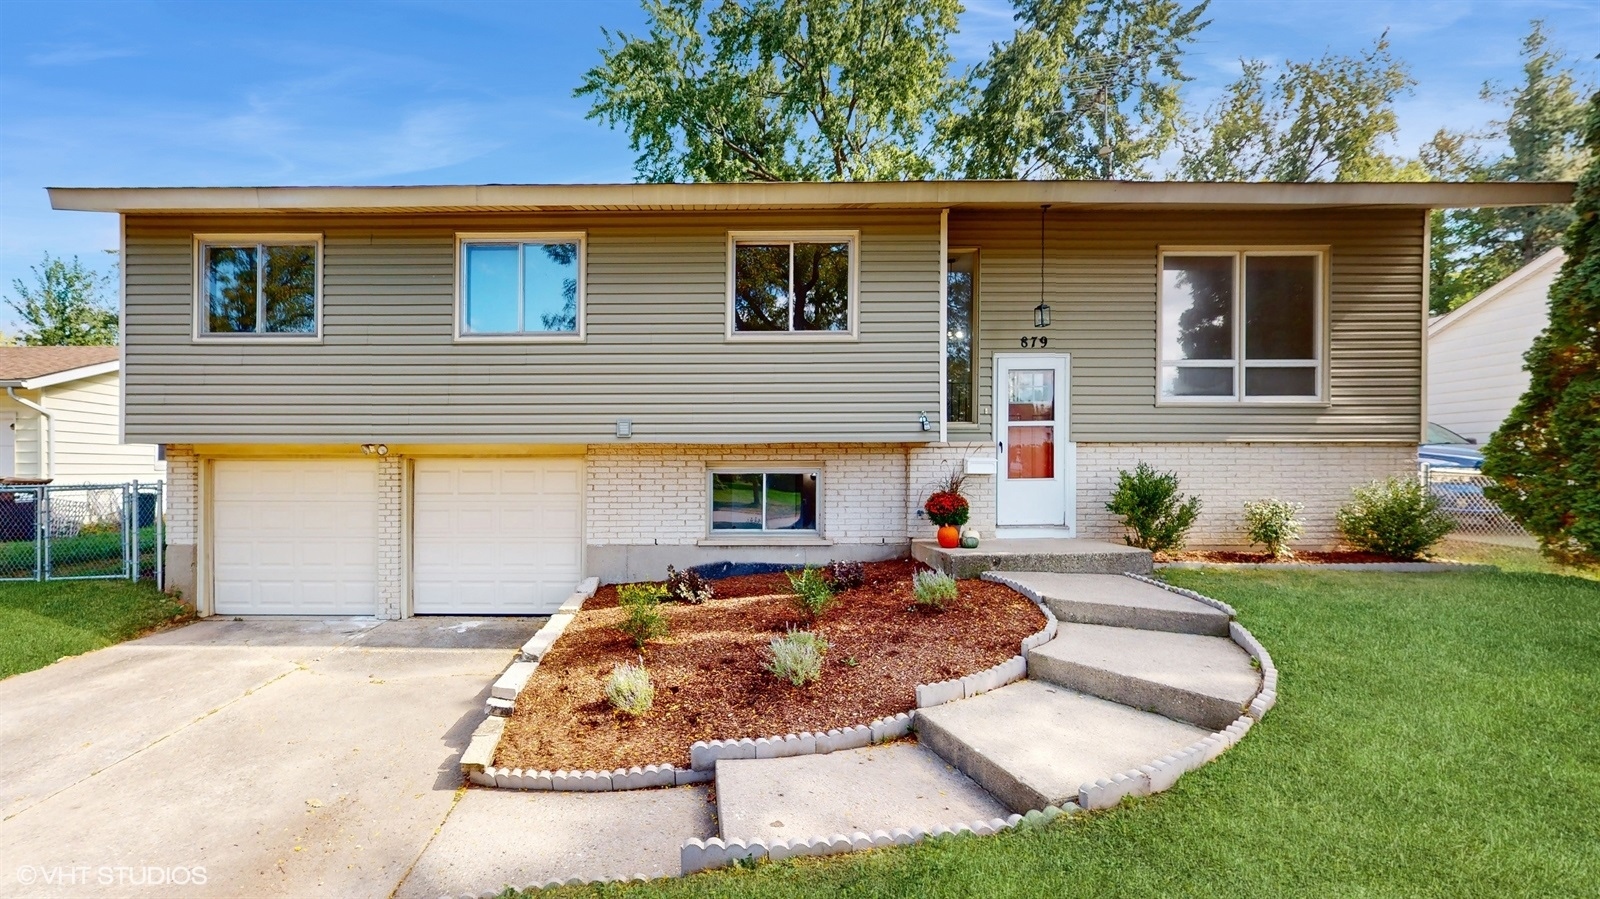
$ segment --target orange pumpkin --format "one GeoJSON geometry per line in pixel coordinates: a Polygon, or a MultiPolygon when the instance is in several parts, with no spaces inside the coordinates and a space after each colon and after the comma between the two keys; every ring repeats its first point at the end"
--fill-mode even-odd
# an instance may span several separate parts
{"type": "Polygon", "coordinates": [[[938,527],[937,536],[937,540],[940,547],[947,548],[955,548],[959,546],[960,542],[960,531],[958,527],[951,525],[938,527]]]}

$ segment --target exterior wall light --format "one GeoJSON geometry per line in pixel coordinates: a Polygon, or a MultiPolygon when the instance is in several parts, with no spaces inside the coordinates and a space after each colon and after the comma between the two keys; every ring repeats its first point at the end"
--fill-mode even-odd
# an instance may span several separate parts
{"type": "Polygon", "coordinates": [[[386,444],[370,444],[362,444],[360,448],[363,454],[370,455],[386,456],[389,450],[386,444]]]}
{"type": "Polygon", "coordinates": [[[919,412],[919,421],[920,429],[925,432],[931,431],[932,427],[929,419],[925,412],[919,412]]]}
{"type": "Polygon", "coordinates": [[[1038,306],[1034,307],[1034,326],[1037,328],[1043,328],[1048,327],[1051,323],[1051,310],[1049,306],[1041,300],[1038,306]]]}

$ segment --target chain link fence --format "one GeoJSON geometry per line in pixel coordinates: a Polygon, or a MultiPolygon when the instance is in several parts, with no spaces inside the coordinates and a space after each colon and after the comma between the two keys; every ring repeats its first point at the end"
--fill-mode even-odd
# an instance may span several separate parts
{"type": "Polygon", "coordinates": [[[1533,546],[1532,538],[1515,520],[1485,496],[1484,489],[1492,480],[1476,469],[1423,465],[1421,471],[1422,479],[1430,494],[1438,498],[1442,509],[1455,520],[1456,530],[1448,539],[1500,544],[1511,546],[1533,546]]]}
{"type": "Polygon", "coordinates": [[[152,580],[162,585],[163,509],[163,484],[133,482],[125,484],[0,486],[0,581],[96,579],[152,580]]]}

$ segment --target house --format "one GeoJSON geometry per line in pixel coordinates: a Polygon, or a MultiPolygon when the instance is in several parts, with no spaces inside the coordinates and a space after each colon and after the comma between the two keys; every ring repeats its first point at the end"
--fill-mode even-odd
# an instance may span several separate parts
{"type": "Polygon", "coordinates": [[[119,213],[123,238],[126,439],[166,444],[169,469],[169,572],[202,613],[468,614],[549,612],[585,574],[611,581],[662,577],[667,564],[884,558],[906,553],[910,539],[932,534],[919,505],[943,474],[964,469],[979,534],[1116,537],[1117,524],[1103,508],[1118,472],[1143,460],[1174,472],[1206,503],[1194,544],[1242,544],[1242,502],[1274,495],[1306,503],[1309,544],[1334,541],[1333,513],[1354,484],[1412,468],[1421,431],[1429,209],[1569,202],[1571,184],[1231,184],[1078,182],[899,182],[889,183],[498,185],[428,187],[51,189],[54,208],[119,213]]]}
{"type": "Polygon", "coordinates": [[[123,444],[120,440],[120,349],[114,346],[0,347],[0,462],[0,477],[48,479],[57,484],[113,484],[131,481],[157,481],[165,478],[165,467],[156,444],[123,444]]]}
{"type": "Polygon", "coordinates": [[[1561,249],[1552,249],[1449,313],[1431,319],[1427,331],[1427,407],[1429,420],[1482,444],[1504,421],[1528,385],[1529,376],[1523,369],[1523,356],[1548,324],[1548,292],[1565,258],[1561,249]]]}

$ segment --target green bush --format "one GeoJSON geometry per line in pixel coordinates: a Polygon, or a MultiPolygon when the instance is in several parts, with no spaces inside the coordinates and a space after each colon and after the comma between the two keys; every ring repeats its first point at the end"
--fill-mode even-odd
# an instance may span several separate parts
{"type": "Polygon", "coordinates": [[[1157,473],[1148,463],[1140,462],[1134,472],[1120,471],[1116,488],[1105,509],[1119,516],[1126,531],[1124,540],[1128,544],[1156,552],[1181,548],[1201,508],[1199,497],[1186,497],[1178,491],[1179,481],[1175,472],[1157,473]]]}
{"type": "Polygon", "coordinates": [[[798,574],[791,572],[786,573],[791,584],[793,598],[798,608],[814,621],[833,603],[835,596],[833,591],[819,569],[808,566],[798,574]]]}
{"type": "Polygon", "coordinates": [[[1337,524],[1346,541],[1357,548],[1402,559],[1415,559],[1454,529],[1454,521],[1440,507],[1439,502],[1415,476],[1394,476],[1385,481],[1376,481],[1354,489],[1354,498],[1337,512],[1337,524]]]}
{"type": "Polygon", "coordinates": [[[1248,535],[1252,544],[1261,544],[1275,558],[1292,558],[1293,553],[1288,545],[1301,537],[1303,532],[1302,522],[1297,517],[1304,508],[1303,504],[1270,498],[1265,500],[1244,503],[1244,509],[1248,535]]]}
{"type": "Polygon", "coordinates": [[[958,597],[958,586],[956,581],[945,573],[929,570],[920,570],[913,574],[913,592],[914,600],[919,607],[935,610],[941,610],[958,597]]]}
{"type": "Polygon", "coordinates": [[[803,686],[819,678],[828,644],[820,632],[800,630],[790,630],[785,635],[772,638],[767,653],[767,662],[763,670],[795,686],[803,686]]]}
{"type": "Polygon", "coordinates": [[[605,685],[605,695],[614,709],[635,717],[642,716],[653,707],[654,689],[650,676],[643,665],[620,663],[615,666],[605,685]]]}
{"type": "Polygon", "coordinates": [[[666,595],[666,589],[658,584],[627,584],[618,586],[617,591],[620,604],[627,616],[616,628],[634,642],[636,648],[642,649],[649,641],[666,635],[670,629],[660,610],[660,604],[666,595]]]}
{"type": "Polygon", "coordinates": [[[621,584],[616,587],[619,605],[627,606],[638,604],[657,604],[669,597],[667,587],[656,583],[636,583],[634,584],[621,584]]]}

